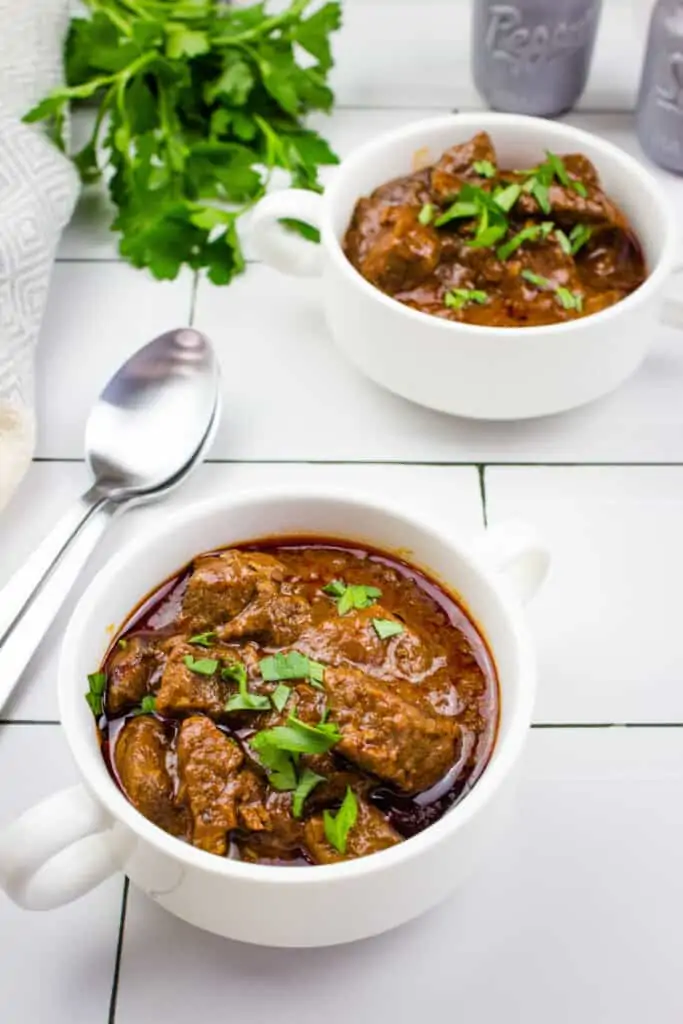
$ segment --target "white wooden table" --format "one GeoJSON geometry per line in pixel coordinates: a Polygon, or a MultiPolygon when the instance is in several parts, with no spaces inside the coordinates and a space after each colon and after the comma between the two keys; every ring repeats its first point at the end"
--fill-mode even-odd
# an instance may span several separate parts
{"type": "MultiPolygon", "coordinates": [[[[540,691],[526,755],[519,811],[501,847],[468,888],[427,916],[393,933],[357,945],[322,951],[277,951],[232,944],[184,926],[117,878],[71,907],[45,915],[24,913],[0,897],[0,1020],[5,1024],[186,1024],[187,1020],[333,1024],[457,1020],[535,1024],[673,1024],[683,1019],[683,997],[678,976],[683,905],[683,654],[680,646],[683,506],[683,338],[652,323],[654,353],[639,374],[618,393],[584,410],[541,422],[507,425],[474,424],[427,412],[379,390],[346,365],[327,339],[314,286],[279,277],[256,263],[230,288],[220,289],[186,275],[161,285],[118,261],[100,198],[87,196],[62,244],[40,345],[38,364],[39,438],[36,462],[0,524],[0,583],[13,571],[86,481],[81,455],[85,412],[111,371],[133,350],[160,331],[190,320],[214,339],[225,370],[225,416],[209,461],[172,501],[176,505],[247,483],[276,480],[336,481],[351,491],[396,492],[447,528],[470,532],[513,515],[533,521],[546,534],[556,554],[552,579],[530,613],[540,655],[540,691]],[[305,413],[281,397],[291,380],[308,399],[305,413]]],[[[479,107],[468,67],[469,4],[463,0],[346,0],[346,25],[338,41],[337,112],[323,127],[342,155],[382,130],[436,112],[479,107]]],[[[29,669],[19,693],[0,724],[0,824],[76,775],[57,721],[54,664],[72,599],[29,669]]],[[[603,135],[640,156],[630,116],[645,36],[646,0],[607,0],[590,86],[570,121],[603,135]]],[[[115,526],[83,583],[115,548],[157,509],[134,511],[115,526]]],[[[683,223],[683,181],[655,170],[670,198],[672,215],[683,223]]]]}

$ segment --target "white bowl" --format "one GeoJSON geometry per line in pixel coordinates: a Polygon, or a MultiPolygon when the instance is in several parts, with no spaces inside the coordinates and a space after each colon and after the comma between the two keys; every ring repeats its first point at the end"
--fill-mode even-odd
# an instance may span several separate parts
{"type": "MultiPolygon", "coordinates": [[[[677,246],[677,225],[669,204],[657,181],[641,164],[602,138],[556,121],[482,111],[420,121],[378,137],[345,159],[323,196],[300,190],[277,192],[263,199],[254,213],[251,228],[256,255],[283,272],[299,275],[323,274],[325,315],[337,346],[369,377],[397,394],[440,411],[474,418],[507,419],[534,417],[576,407],[612,390],[633,373],[649,350],[664,286],[674,268],[677,246]],[[642,243],[649,271],[646,282],[623,301],[594,315],[561,324],[524,328],[481,327],[437,318],[402,305],[367,282],[346,258],[340,245],[358,199],[389,179],[412,172],[416,153],[432,162],[447,148],[482,130],[490,132],[502,167],[530,166],[545,159],[545,151],[583,153],[597,166],[605,191],[621,206],[642,243]],[[278,220],[288,217],[306,221],[320,228],[322,242],[318,247],[284,231],[278,220]]],[[[668,313],[681,327],[683,313],[668,313]]]]}
{"type": "Polygon", "coordinates": [[[63,728],[83,783],[46,800],[0,833],[0,884],[15,902],[32,909],[49,909],[76,898],[120,868],[155,901],[192,924],[227,937],[254,943],[284,946],[328,945],[368,936],[400,924],[441,900],[477,864],[497,829],[515,764],[518,760],[530,722],[536,679],[534,658],[517,596],[528,596],[542,581],[548,562],[546,551],[522,528],[496,528],[471,547],[435,532],[420,520],[375,503],[331,493],[262,491],[196,505],[147,527],[100,572],[78,604],[65,635],[59,669],[59,698],[63,728]],[[137,602],[201,551],[261,537],[286,534],[344,537],[390,550],[412,551],[412,559],[458,592],[488,641],[500,676],[501,712],[499,731],[491,760],[472,791],[437,823],[397,847],[368,857],[333,865],[293,868],[235,862],[201,851],[165,833],[136,811],[113,782],[101,754],[92,715],[84,698],[87,674],[97,669],[111,639],[110,625],[122,623],[137,602]]]}

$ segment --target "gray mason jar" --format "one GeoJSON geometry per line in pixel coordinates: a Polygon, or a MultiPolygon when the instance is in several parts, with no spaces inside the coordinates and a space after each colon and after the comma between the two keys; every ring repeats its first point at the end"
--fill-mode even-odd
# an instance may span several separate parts
{"type": "Polygon", "coordinates": [[[660,0],[653,10],[646,57],[641,81],[637,111],[637,133],[644,150],[657,164],[677,173],[683,173],[683,0],[660,0]]]}
{"type": "Polygon", "coordinates": [[[475,84],[485,100],[493,109],[542,116],[555,116],[569,109],[576,103],[586,84],[602,4],[602,0],[516,0],[507,4],[494,0],[474,0],[472,59],[475,84]]]}

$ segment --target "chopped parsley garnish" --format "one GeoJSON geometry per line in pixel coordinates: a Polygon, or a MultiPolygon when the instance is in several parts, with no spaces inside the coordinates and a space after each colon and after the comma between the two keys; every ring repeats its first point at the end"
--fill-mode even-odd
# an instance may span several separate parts
{"type": "Polygon", "coordinates": [[[540,224],[529,225],[521,230],[504,244],[497,249],[497,256],[501,261],[505,261],[513,253],[526,241],[536,241],[542,238],[547,238],[553,228],[553,223],[548,221],[540,224]]]}
{"type": "Polygon", "coordinates": [[[381,596],[381,590],[375,587],[355,584],[347,584],[339,580],[335,580],[322,588],[323,592],[337,600],[337,612],[342,616],[354,609],[364,609],[372,606],[381,596]]]}
{"type": "Polygon", "coordinates": [[[518,184],[512,184],[494,194],[494,200],[499,207],[506,212],[509,212],[517,201],[521,193],[521,186],[518,184]]]}
{"type": "Polygon", "coordinates": [[[478,231],[474,238],[467,243],[472,247],[477,248],[491,247],[496,244],[500,239],[504,237],[507,231],[507,225],[491,225],[482,230],[478,231]]]}
{"type": "Polygon", "coordinates": [[[528,270],[524,270],[520,273],[523,278],[534,286],[543,290],[554,290],[554,285],[552,281],[545,277],[528,270]]]}
{"type": "Polygon", "coordinates": [[[265,681],[272,682],[291,679],[301,679],[307,681],[316,688],[322,688],[324,676],[324,665],[311,659],[297,651],[291,651],[285,654],[281,652],[263,659],[259,663],[262,676],[265,681]]]}
{"type": "Polygon", "coordinates": [[[239,692],[230,697],[225,706],[225,712],[244,710],[249,711],[261,711],[270,709],[271,704],[268,696],[249,693],[246,667],[240,661],[226,666],[221,671],[221,677],[226,680],[235,680],[238,684],[239,692]]]}
{"type": "Polygon", "coordinates": [[[374,618],[372,621],[374,628],[379,638],[383,640],[400,634],[404,632],[404,626],[394,620],[378,619],[374,618]]]}
{"type": "Polygon", "coordinates": [[[472,201],[457,201],[435,220],[435,226],[439,227],[454,219],[459,219],[475,217],[479,214],[479,207],[477,203],[472,201]]]}
{"type": "Polygon", "coordinates": [[[96,672],[87,676],[89,688],[85,696],[87,702],[96,717],[100,717],[103,712],[103,696],[107,680],[105,672],[96,672]]]}
{"type": "Polygon", "coordinates": [[[122,650],[125,650],[128,645],[128,640],[125,638],[120,638],[117,642],[117,647],[122,650]]]}
{"type": "Polygon", "coordinates": [[[563,230],[557,228],[554,233],[560,247],[566,255],[572,255],[572,243],[563,230]]]}
{"type": "Polygon", "coordinates": [[[480,161],[474,161],[473,168],[476,173],[481,176],[489,179],[495,177],[496,173],[496,167],[490,160],[482,160],[480,161]]]}
{"type": "Polygon", "coordinates": [[[218,667],[219,663],[217,659],[212,659],[206,658],[200,659],[196,659],[191,655],[184,656],[183,661],[189,670],[197,674],[209,676],[214,674],[218,667]]]}
{"type": "Polygon", "coordinates": [[[422,207],[418,215],[419,222],[424,226],[426,226],[430,224],[434,218],[435,212],[435,206],[431,203],[425,203],[422,207]]]}
{"type": "Polygon", "coordinates": [[[302,817],[304,802],[313,789],[321,782],[326,781],[325,777],[315,772],[309,768],[305,768],[299,778],[293,795],[292,810],[293,817],[298,818],[302,817]]]}
{"type": "Polygon", "coordinates": [[[576,255],[583,246],[592,237],[593,229],[589,225],[581,224],[577,224],[573,228],[569,236],[569,240],[571,244],[571,251],[572,255],[576,255]]]}
{"type": "Polygon", "coordinates": [[[471,303],[476,303],[481,305],[486,304],[488,300],[488,296],[486,292],[479,290],[457,289],[451,289],[444,297],[444,304],[449,308],[459,310],[471,303]]]}
{"type": "Polygon", "coordinates": [[[273,745],[268,738],[268,730],[258,733],[249,740],[250,745],[257,753],[267,771],[269,783],[276,789],[280,791],[295,790],[297,783],[296,766],[292,754],[273,745]]]}
{"type": "Polygon", "coordinates": [[[290,687],[281,682],[276,687],[271,696],[272,703],[279,712],[283,710],[292,692],[290,687]]]}
{"type": "Polygon", "coordinates": [[[256,734],[260,738],[259,742],[290,753],[303,754],[316,754],[325,753],[342,739],[337,724],[328,722],[311,725],[302,721],[293,714],[289,714],[286,725],[274,727],[256,734]]]}
{"type": "Polygon", "coordinates": [[[148,695],[143,697],[139,708],[138,708],[133,711],[133,715],[137,716],[145,714],[154,714],[156,711],[156,697],[152,695],[148,695]]]}
{"type": "Polygon", "coordinates": [[[523,270],[521,276],[530,283],[541,290],[554,292],[556,299],[565,310],[574,310],[581,312],[583,308],[583,296],[577,292],[572,292],[564,286],[557,285],[552,281],[547,278],[527,270],[523,270]]]}
{"type": "Polygon", "coordinates": [[[204,647],[212,647],[217,638],[216,632],[205,632],[200,634],[190,637],[188,643],[204,647]]]}
{"type": "Polygon", "coordinates": [[[329,843],[342,855],[346,854],[348,834],[356,823],[358,814],[358,805],[356,797],[351,788],[347,787],[346,794],[339,810],[335,816],[328,810],[324,810],[324,827],[325,835],[329,843]]]}

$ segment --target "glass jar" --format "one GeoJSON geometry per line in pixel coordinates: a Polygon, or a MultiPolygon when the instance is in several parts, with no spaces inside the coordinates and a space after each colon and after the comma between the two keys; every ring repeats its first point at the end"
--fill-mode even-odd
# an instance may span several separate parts
{"type": "Polygon", "coordinates": [[[683,0],[658,0],[652,15],[646,55],[639,92],[636,121],[638,137],[645,152],[658,164],[679,174],[683,173],[683,0]]]}
{"type": "Polygon", "coordinates": [[[475,84],[484,99],[493,109],[542,116],[555,116],[573,107],[585,87],[603,0],[515,0],[511,3],[502,3],[495,0],[474,0],[472,59],[475,84]]]}

